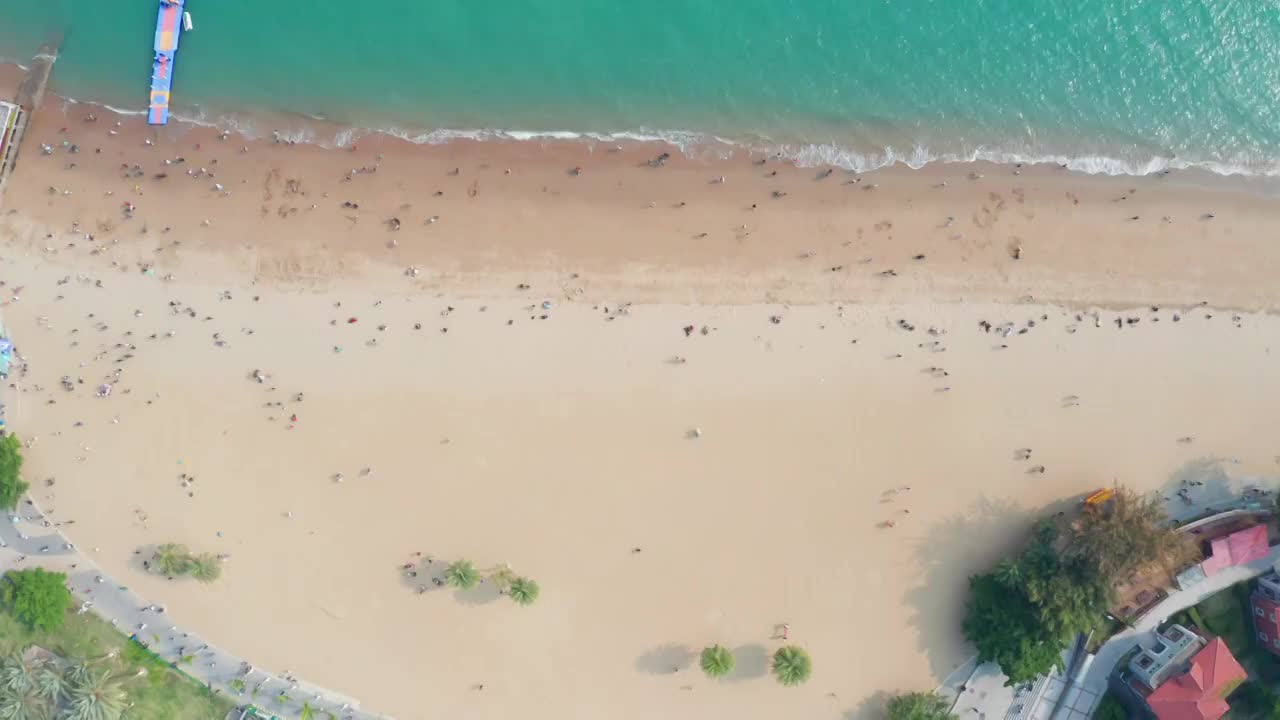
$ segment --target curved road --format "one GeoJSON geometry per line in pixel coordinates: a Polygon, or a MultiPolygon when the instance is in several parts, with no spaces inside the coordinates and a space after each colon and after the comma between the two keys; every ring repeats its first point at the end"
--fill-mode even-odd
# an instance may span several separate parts
{"type": "Polygon", "coordinates": [[[178,666],[186,673],[242,703],[251,703],[283,718],[301,718],[303,703],[309,703],[317,718],[334,717],[343,720],[385,720],[389,717],[360,710],[358,701],[306,683],[296,678],[277,675],[251,665],[248,661],[205,642],[196,634],[183,628],[159,606],[148,603],[121,584],[103,573],[87,555],[79,551],[41,512],[30,500],[24,499],[17,515],[10,515],[11,522],[0,522],[0,572],[37,566],[68,574],[68,584],[82,611],[93,612],[108,621],[125,635],[136,634],[151,650],[170,662],[175,662],[184,655],[195,655],[194,661],[178,666]],[[238,678],[245,683],[246,690],[238,692],[229,685],[238,678]],[[277,702],[282,692],[288,696],[288,702],[277,702]],[[250,699],[255,687],[258,691],[256,698],[250,699]]]}

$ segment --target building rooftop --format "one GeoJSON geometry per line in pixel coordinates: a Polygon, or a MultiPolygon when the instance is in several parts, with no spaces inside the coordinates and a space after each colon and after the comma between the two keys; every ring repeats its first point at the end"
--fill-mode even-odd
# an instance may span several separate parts
{"type": "Polygon", "coordinates": [[[1223,537],[1214,538],[1210,543],[1212,554],[1200,564],[1207,576],[1212,576],[1228,567],[1244,564],[1266,557],[1270,549],[1268,539],[1267,529],[1265,525],[1256,525],[1223,537]]]}
{"type": "Polygon", "coordinates": [[[1147,699],[1148,704],[1159,720],[1218,720],[1230,709],[1225,699],[1226,695],[1247,678],[1247,674],[1234,657],[1222,638],[1215,638],[1195,655],[1187,672],[1169,680],[1161,685],[1147,699]]]}

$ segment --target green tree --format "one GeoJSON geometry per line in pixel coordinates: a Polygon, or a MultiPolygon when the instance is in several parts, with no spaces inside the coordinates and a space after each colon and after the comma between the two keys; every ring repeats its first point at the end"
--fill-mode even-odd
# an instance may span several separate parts
{"type": "Polygon", "coordinates": [[[167,576],[179,576],[187,574],[192,568],[192,559],[188,548],[184,545],[176,543],[168,543],[157,546],[151,563],[157,571],[167,576]]]}
{"type": "Polygon", "coordinates": [[[778,649],[773,655],[772,670],[779,683],[787,687],[800,685],[809,679],[811,672],[811,658],[805,650],[796,645],[789,645],[778,649]]]}
{"type": "Polygon", "coordinates": [[[314,720],[316,716],[315,709],[311,706],[309,701],[304,701],[300,713],[299,720],[314,720]]]}
{"type": "Polygon", "coordinates": [[[78,673],[76,679],[70,682],[67,692],[68,700],[64,717],[68,720],[119,720],[126,706],[126,694],[118,679],[114,677],[108,668],[100,671],[88,670],[83,673],[78,673]]]}
{"type": "Polygon", "coordinates": [[[720,679],[732,673],[736,664],[735,656],[729,649],[721,645],[717,644],[702,649],[700,660],[700,667],[707,676],[713,679],[720,679]]]}
{"type": "Polygon", "coordinates": [[[1177,571],[1199,559],[1199,552],[1192,537],[1174,528],[1161,500],[1156,494],[1141,494],[1122,486],[1116,486],[1111,500],[1100,506],[1090,506],[1075,525],[1066,555],[1095,567],[1107,585],[1114,586],[1136,572],[1155,567],[1170,572],[1177,571]]]}
{"type": "Polygon", "coordinates": [[[1007,559],[1000,562],[993,573],[997,580],[1008,587],[1013,588],[1019,587],[1023,578],[1020,566],[1016,560],[1007,559]]]}
{"type": "Polygon", "coordinates": [[[218,579],[222,572],[222,563],[214,553],[203,553],[191,559],[190,564],[190,575],[201,582],[210,583],[218,579]]]}
{"type": "Polygon", "coordinates": [[[508,593],[511,599],[519,605],[525,606],[533,604],[537,599],[540,592],[540,588],[537,582],[531,579],[524,577],[517,577],[511,581],[508,589],[508,593]]]}
{"type": "Polygon", "coordinates": [[[888,720],[951,720],[956,717],[949,711],[951,703],[941,696],[933,692],[914,692],[898,694],[891,698],[886,705],[888,720]]]}
{"type": "Polygon", "coordinates": [[[1006,561],[994,573],[970,577],[970,597],[962,627],[965,635],[978,649],[980,660],[998,662],[1012,685],[1029,681],[1058,665],[1060,652],[1077,634],[1091,627],[1109,603],[1110,587],[1095,566],[1082,558],[1059,550],[1064,545],[1054,524],[1046,521],[1037,526],[1031,542],[1017,559],[1006,561]],[[1017,567],[1018,583],[1010,583],[1013,565],[1017,567]]]}
{"type": "Polygon", "coordinates": [[[466,560],[459,560],[450,564],[446,569],[444,575],[447,583],[462,590],[468,590],[474,587],[480,580],[480,575],[471,562],[466,560]]]}
{"type": "Polygon", "coordinates": [[[71,596],[66,586],[66,577],[63,573],[49,572],[40,567],[26,570],[6,572],[3,590],[4,600],[11,608],[14,615],[30,629],[47,631],[59,629],[65,621],[67,611],[71,603],[71,596]]]}
{"type": "Polygon", "coordinates": [[[1011,684],[1026,682],[1046,672],[1060,663],[1059,653],[1063,645],[1062,638],[1053,638],[1039,622],[1037,609],[1023,593],[1011,591],[991,574],[970,577],[970,597],[962,627],[965,636],[977,648],[980,661],[995,661],[1010,679],[1011,684]]]}
{"type": "Polygon", "coordinates": [[[16,435],[9,434],[0,439],[0,509],[9,510],[15,509],[19,501],[26,492],[29,486],[21,477],[21,470],[23,462],[21,451],[21,444],[16,435]]]}

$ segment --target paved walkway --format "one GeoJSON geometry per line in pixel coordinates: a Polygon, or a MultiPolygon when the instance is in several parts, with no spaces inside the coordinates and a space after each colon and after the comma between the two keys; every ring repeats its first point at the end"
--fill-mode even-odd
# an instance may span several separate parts
{"type": "Polygon", "coordinates": [[[387,716],[360,711],[357,701],[308,684],[296,678],[270,673],[202,640],[198,635],[183,628],[160,606],[150,604],[105,574],[30,503],[24,500],[12,522],[0,522],[0,572],[37,566],[66,573],[73,593],[82,610],[93,612],[108,621],[125,635],[134,634],[154,652],[170,662],[177,662],[182,656],[194,656],[193,662],[177,664],[182,671],[244,704],[252,703],[263,710],[284,718],[300,718],[304,702],[309,704],[317,718],[326,718],[328,713],[342,720],[386,720],[387,716]],[[244,682],[245,689],[237,692],[229,683],[238,679],[244,682]],[[289,699],[281,701],[282,692],[289,699]]]}
{"type": "MultiPolygon", "coordinates": [[[[1005,688],[1007,678],[995,663],[978,664],[973,657],[944,680],[938,692],[954,702],[953,712],[963,720],[1023,720],[1047,720],[1062,697],[1053,720],[1088,720],[1107,691],[1107,679],[1124,654],[1139,644],[1149,648],[1154,640],[1154,629],[1164,620],[1227,587],[1263,574],[1271,569],[1280,558],[1280,547],[1275,547],[1266,557],[1248,565],[1231,567],[1185,591],[1175,591],[1144,616],[1135,626],[1115,635],[1101,646],[1080,681],[1054,674],[1048,678],[1043,693],[1036,697],[1038,689],[1005,688]]],[[[1213,466],[1214,475],[1196,475],[1210,481],[1208,490],[1197,490],[1196,502],[1192,506],[1175,499],[1165,503],[1170,516],[1182,521],[1211,511],[1222,512],[1249,506],[1253,499],[1242,497],[1248,488],[1271,485],[1252,477],[1229,478],[1219,463],[1213,466]]]]}
{"type": "MultiPolygon", "coordinates": [[[[1155,641],[1154,632],[1158,625],[1176,613],[1198,604],[1208,597],[1231,586],[1261,575],[1271,570],[1280,558],[1280,546],[1271,548],[1267,556],[1251,563],[1228,568],[1188,589],[1173,592],[1144,616],[1133,626],[1115,635],[1100,647],[1091,665],[1079,685],[1083,690],[1097,694],[1099,698],[1106,692],[1108,676],[1124,656],[1137,645],[1147,648],[1152,647],[1155,641]]],[[[1076,719],[1079,715],[1064,715],[1060,713],[1059,717],[1076,719]]],[[[1096,701],[1093,707],[1087,708],[1090,714],[1096,707],[1096,701]]]]}

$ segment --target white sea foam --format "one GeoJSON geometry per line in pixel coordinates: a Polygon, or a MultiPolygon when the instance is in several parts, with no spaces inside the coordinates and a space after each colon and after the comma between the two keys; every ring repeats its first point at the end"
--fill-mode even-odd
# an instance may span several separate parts
{"type": "MultiPolygon", "coordinates": [[[[194,114],[174,113],[173,118],[179,122],[231,131],[248,139],[274,138],[284,142],[314,144],[328,148],[347,148],[366,137],[381,135],[393,137],[415,144],[437,145],[457,141],[582,142],[610,144],[657,143],[674,147],[687,156],[727,158],[742,152],[790,160],[800,167],[833,167],[854,172],[864,172],[899,164],[918,170],[931,163],[970,163],[980,161],[1002,164],[1052,164],[1082,173],[1115,176],[1156,174],[1171,170],[1200,169],[1223,175],[1280,177],[1280,159],[1240,158],[1232,162],[1163,156],[1134,151],[1127,157],[1093,154],[1016,151],[980,146],[962,151],[935,151],[923,145],[860,150],[833,143],[776,143],[763,136],[741,141],[695,131],[638,129],[612,132],[584,132],[557,130],[491,129],[439,129],[423,131],[395,127],[379,128],[347,127],[321,138],[308,121],[332,122],[322,117],[291,116],[289,127],[263,130],[255,118],[240,113],[211,116],[204,108],[196,108],[194,114]]],[[[146,111],[122,109],[100,103],[95,104],[109,111],[128,116],[143,115],[146,111]]],[[[78,102],[66,97],[66,103],[78,102]]]]}

